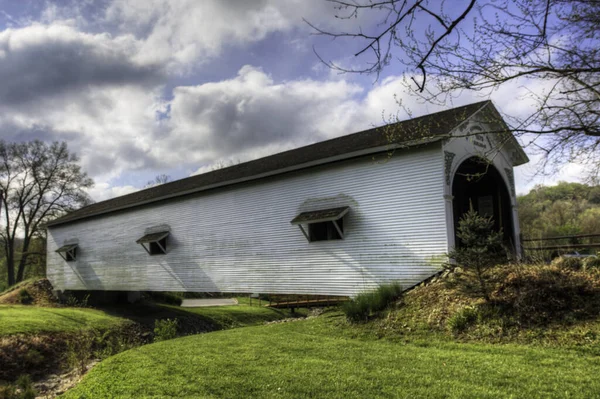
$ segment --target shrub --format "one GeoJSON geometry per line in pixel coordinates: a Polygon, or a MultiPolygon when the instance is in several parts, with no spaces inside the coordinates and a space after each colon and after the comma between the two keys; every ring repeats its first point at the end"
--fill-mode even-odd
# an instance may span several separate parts
{"type": "Polygon", "coordinates": [[[370,316],[387,308],[402,295],[403,290],[399,283],[394,283],[390,284],[382,285],[375,290],[370,292],[360,293],[354,298],[342,304],[342,310],[345,314],[348,320],[352,322],[363,322],[368,320],[370,316]]]}
{"type": "Polygon", "coordinates": [[[94,336],[98,333],[93,330],[80,330],[67,340],[67,349],[65,354],[65,358],[68,368],[76,369],[79,373],[81,375],[85,374],[89,362],[93,355],[93,351],[92,349],[94,341],[94,336]]]}
{"type": "Polygon", "coordinates": [[[170,320],[172,319],[166,319],[162,320],[155,320],[154,337],[154,341],[156,342],[173,339],[177,337],[177,332],[178,320],[176,319],[170,320]]]}
{"type": "Polygon", "coordinates": [[[42,365],[45,359],[43,355],[38,350],[31,348],[30,347],[25,355],[24,360],[27,364],[29,364],[33,366],[37,366],[42,365]]]}
{"type": "Polygon", "coordinates": [[[496,265],[507,261],[507,254],[502,242],[502,232],[493,231],[494,223],[491,217],[482,217],[472,208],[460,219],[457,233],[460,243],[449,255],[456,263],[445,266],[455,272],[454,283],[466,294],[482,297],[489,302],[491,290],[489,278],[489,270],[496,265]]]}
{"type": "Polygon", "coordinates": [[[596,269],[600,269],[600,257],[594,256],[596,257],[589,257],[584,259],[583,264],[583,269],[587,271],[596,269]]]}
{"type": "Polygon", "coordinates": [[[35,399],[37,395],[32,383],[31,378],[27,375],[21,375],[16,382],[17,387],[20,389],[20,393],[18,397],[21,399],[35,399]]]}
{"type": "Polygon", "coordinates": [[[554,259],[551,264],[559,268],[565,269],[578,270],[582,269],[583,265],[583,258],[561,256],[554,259]]]}
{"type": "Polygon", "coordinates": [[[24,304],[29,304],[33,302],[33,298],[27,290],[28,289],[23,288],[21,290],[20,288],[18,295],[18,299],[19,303],[24,304]]]}
{"type": "Polygon", "coordinates": [[[182,302],[184,297],[184,293],[178,292],[147,292],[145,295],[155,302],[173,305],[179,306],[182,302]]]}
{"type": "Polygon", "coordinates": [[[30,378],[28,375],[23,375],[19,377],[14,385],[12,384],[0,385],[0,399],[35,399],[37,395],[30,378]]]}
{"type": "Polygon", "coordinates": [[[508,271],[495,294],[495,301],[505,306],[507,312],[512,312],[523,324],[545,324],[553,320],[562,320],[566,317],[577,319],[598,316],[600,308],[600,283],[597,276],[586,272],[564,268],[554,265],[537,265],[508,271]]]}
{"type": "Polygon", "coordinates": [[[458,334],[463,332],[478,319],[478,312],[476,308],[472,306],[466,306],[461,309],[447,320],[447,326],[453,333],[458,334]]]}
{"type": "Polygon", "coordinates": [[[69,307],[79,307],[83,308],[88,306],[89,296],[91,295],[87,294],[81,298],[81,299],[71,293],[67,293],[64,297],[62,301],[63,304],[69,307]]]}

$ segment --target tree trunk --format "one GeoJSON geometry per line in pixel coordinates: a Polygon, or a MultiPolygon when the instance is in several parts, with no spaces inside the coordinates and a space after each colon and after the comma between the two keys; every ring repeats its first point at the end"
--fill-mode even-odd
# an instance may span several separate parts
{"type": "Polygon", "coordinates": [[[22,255],[18,265],[17,271],[16,282],[20,282],[23,281],[24,277],[24,273],[28,256],[27,252],[29,248],[30,243],[30,239],[29,238],[25,238],[23,242],[22,250],[21,251],[22,255]]]}
{"type": "Polygon", "coordinates": [[[7,247],[6,262],[8,282],[8,286],[11,286],[15,284],[14,262],[14,251],[10,243],[7,247]]]}
{"type": "Polygon", "coordinates": [[[17,270],[16,281],[17,283],[23,281],[24,277],[25,266],[26,266],[27,255],[23,255],[20,260],[19,263],[17,270]]]}

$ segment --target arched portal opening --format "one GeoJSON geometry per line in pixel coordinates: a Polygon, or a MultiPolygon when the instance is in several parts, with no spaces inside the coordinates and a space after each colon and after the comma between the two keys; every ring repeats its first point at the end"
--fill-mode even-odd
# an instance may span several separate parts
{"type": "Polygon", "coordinates": [[[455,242],[457,246],[460,244],[456,234],[459,221],[464,214],[469,210],[471,205],[480,215],[492,217],[494,222],[494,230],[503,232],[504,241],[509,247],[514,249],[514,245],[512,211],[509,193],[506,185],[502,177],[496,168],[488,162],[478,157],[471,157],[463,162],[456,171],[452,186],[455,242]]]}

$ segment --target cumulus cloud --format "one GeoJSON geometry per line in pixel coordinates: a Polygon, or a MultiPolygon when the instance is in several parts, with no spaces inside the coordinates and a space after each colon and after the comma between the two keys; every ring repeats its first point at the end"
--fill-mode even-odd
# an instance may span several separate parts
{"type": "Polygon", "coordinates": [[[241,2],[221,1],[201,1],[189,0],[183,1],[149,0],[132,1],[128,0],[117,0],[111,4],[106,13],[107,19],[118,24],[123,31],[134,31],[144,42],[139,56],[143,61],[158,62],[167,62],[173,67],[187,68],[191,63],[206,57],[213,57],[219,54],[224,45],[234,45],[261,41],[268,33],[288,29],[290,24],[282,15],[279,9],[265,1],[245,1],[241,2]]]}
{"type": "Polygon", "coordinates": [[[93,200],[97,202],[124,195],[132,193],[140,190],[140,187],[135,187],[130,185],[122,186],[112,186],[106,182],[100,182],[102,183],[97,183],[91,188],[87,190],[88,193],[93,200]]]}
{"type": "Polygon", "coordinates": [[[331,4],[323,1],[309,2],[302,0],[290,0],[283,2],[276,0],[248,0],[244,1],[224,0],[180,0],[176,1],[164,0],[115,0],[108,7],[105,14],[106,23],[116,24],[122,32],[132,32],[144,42],[139,58],[145,61],[168,63],[172,72],[187,73],[208,59],[217,57],[225,47],[241,46],[262,41],[271,33],[287,34],[296,29],[303,30],[303,35],[289,39],[294,48],[308,50],[308,33],[312,29],[303,21],[303,17],[324,28],[340,27],[346,24],[356,23],[355,19],[347,20],[334,17],[338,10],[331,4]]]}
{"type": "Polygon", "coordinates": [[[171,144],[186,149],[187,155],[200,161],[214,161],[223,157],[228,158],[243,154],[242,158],[247,158],[249,153],[259,154],[308,143],[339,135],[352,128],[352,122],[359,116],[357,104],[353,97],[363,91],[359,86],[342,81],[317,81],[306,79],[277,83],[259,67],[244,66],[235,78],[214,83],[175,88],[171,109],[171,144]]]}
{"type": "Polygon", "coordinates": [[[8,29],[0,32],[0,79],[3,83],[0,87],[0,107],[12,107],[49,98],[53,100],[67,93],[79,95],[79,91],[97,87],[124,85],[156,84],[162,76],[160,65],[135,61],[134,57],[138,50],[139,44],[131,35],[121,36],[114,38],[107,34],[89,34],[80,32],[68,25],[41,25],[36,24],[18,29],[8,29]]]}
{"type": "Polygon", "coordinates": [[[269,68],[277,56],[285,59],[293,69],[296,53],[311,50],[309,28],[302,20],[302,16],[326,28],[344,30],[343,24],[357,22],[331,18],[335,10],[326,2],[288,1],[284,3],[277,0],[223,1],[114,0],[101,3],[68,3],[69,7],[50,5],[40,17],[44,24],[28,21],[0,31],[0,129],[5,140],[67,140],[70,149],[80,155],[83,168],[96,180],[97,186],[89,192],[95,200],[101,200],[135,191],[146,183],[147,178],[134,178],[164,172],[180,177],[171,170],[205,172],[220,164],[253,159],[307,144],[380,125],[400,110],[400,120],[409,116],[398,107],[397,99],[417,116],[491,97],[502,111],[514,113],[531,104],[526,98],[533,84],[526,87],[506,86],[484,98],[465,92],[443,107],[420,102],[408,94],[401,77],[389,77],[366,87],[352,76],[333,74],[330,70],[296,71],[281,75],[269,68]],[[205,76],[223,76],[221,71],[201,71],[228,49],[246,50],[256,43],[267,47],[275,35],[283,40],[282,54],[270,54],[268,59],[253,58],[255,66],[247,65],[227,78],[213,81],[205,76]],[[524,96],[524,101],[515,101],[515,95],[524,96]]]}

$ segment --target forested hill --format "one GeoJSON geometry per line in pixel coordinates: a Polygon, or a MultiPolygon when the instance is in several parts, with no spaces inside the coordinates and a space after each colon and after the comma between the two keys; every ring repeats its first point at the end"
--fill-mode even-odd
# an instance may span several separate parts
{"type": "Polygon", "coordinates": [[[585,184],[561,182],[555,186],[536,186],[527,194],[518,197],[520,226],[523,237],[528,238],[550,237],[579,234],[600,234],[600,186],[590,186],[585,184]]]}

